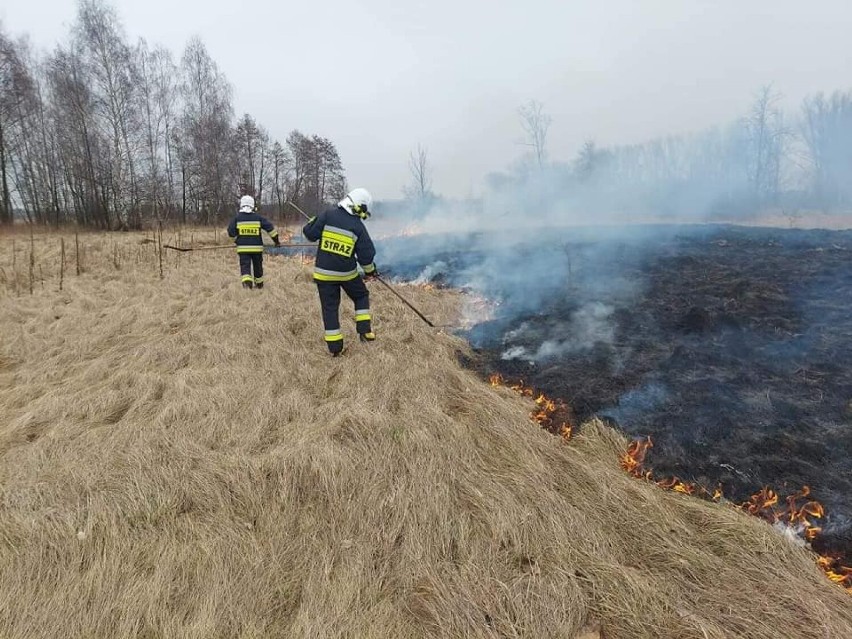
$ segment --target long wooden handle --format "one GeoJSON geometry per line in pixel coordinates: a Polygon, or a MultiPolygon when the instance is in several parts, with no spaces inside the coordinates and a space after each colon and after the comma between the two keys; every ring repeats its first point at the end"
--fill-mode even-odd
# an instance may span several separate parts
{"type": "MultiPolygon", "coordinates": [[[[162,247],[183,252],[205,250],[234,249],[237,245],[223,245],[200,247],[179,247],[167,244],[162,247]]],[[[317,244],[309,243],[283,243],[277,246],[273,245],[263,245],[263,248],[267,249],[272,248],[300,248],[315,247],[317,244]]]]}

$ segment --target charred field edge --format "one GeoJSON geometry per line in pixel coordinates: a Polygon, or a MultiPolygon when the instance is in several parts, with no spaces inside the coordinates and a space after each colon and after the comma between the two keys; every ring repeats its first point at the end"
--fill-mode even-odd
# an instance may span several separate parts
{"type": "Polygon", "coordinates": [[[709,487],[721,484],[726,498],[740,503],[766,485],[785,495],[807,485],[828,510],[822,534],[813,544],[816,551],[852,556],[852,267],[852,232],[753,228],[732,226],[676,225],[613,228],[555,229],[507,238],[506,233],[435,237],[425,252],[423,238],[397,238],[383,242],[394,258],[390,275],[473,290],[499,302],[494,316],[462,332],[476,350],[476,360],[465,362],[486,376],[496,373],[527,384],[567,403],[580,422],[596,414],[634,438],[650,436],[655,445],[647,460],[657,476],[671,475],[709,487]]]}

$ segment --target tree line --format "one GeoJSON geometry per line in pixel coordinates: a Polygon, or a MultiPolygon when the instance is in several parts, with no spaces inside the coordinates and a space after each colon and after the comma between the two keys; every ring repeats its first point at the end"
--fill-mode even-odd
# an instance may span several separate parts
{"type": "Polygon", "coordinates": [[[249,114],[235,119],[232,87],[199,38],[190,40],[178,61],[165,47],[150,47],[144,39],[130,44],[114,9],[102,0],[81,0],[68,42],[43,55],[35,52],[24,37],[12,37],[0,23],[0,225],[10,225],[17,216],[35,224],[73,224],[104,229],[136,229],[162,222],[211,223],[233,214],[239,195],[249,194],[284,218],[288,199],[305,210],[316,210],[346,192],[345,172],[335,145],[326,138],[293,130],[282,144],[249,114]]]}
{"type": "Polygon", "coordinates": [[[618,213],[714,216],[746,216],[768,209],[784,210],[792,215],[804,209],[848,212],[852,207],[852,91],[807,96],[797,113],[788,113],[780,108],[781,95],[770,85],[758,89],[747,111],[734,122],[693,133],[663,137],[632,145],[600,146],[588,139],[570,163],[547,160],[547,134],[552,121],[539,102],[531,101],[518,110],[529,154],[510,170],[490,174],[487,181],[492,194],[516,197],[545,208],[549,202],[558,207],[573,206],[577,211],[618,213]]]}

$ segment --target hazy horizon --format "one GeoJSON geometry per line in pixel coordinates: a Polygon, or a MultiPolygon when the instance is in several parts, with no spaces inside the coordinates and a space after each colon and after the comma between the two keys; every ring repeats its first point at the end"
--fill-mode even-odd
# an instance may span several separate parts
{"type": "MultiPolygon", "coordinates": [[[[615,0],[605,5],[548,1],[498,8],[484,2],[420,2],[403,5],[386,0],[285,6],[260,0],[229,4],[218,0],[181,2],[112,0],[129,39],[164,45],[178,58],[190,37],[199,35],[234,88],[235,114],[250,113],[280,141],[294,128],[330,138],[339,149],[349,183],[369,187],[378,198],[397,198],[409,178],[408,155],[419,143],[427,148],[435,192],[454,197],[481,193],[485,174],[506,168],[524,152],[518,107],[532,98],[541,102],[552,119],[547,145],[551,159],[570,160],[587,138],[604,145],[637,143],[657,136],[689,132],[730,121],[746,113],[759,87],[772,83],[787,109],[796,111],[805,95],[852,87],[844,73],[852,64],[852,47],[845,32],[852,21],[852,5],[826,0],[807,10],[792,0],[712,3],[703,0],[680,4],[656,0],[615,0]]],[[[0,8],[0,20],[12,36],[26,35],[42,51],[67,40],[78,6],[66,0],[35,0],[0,8]]]]}

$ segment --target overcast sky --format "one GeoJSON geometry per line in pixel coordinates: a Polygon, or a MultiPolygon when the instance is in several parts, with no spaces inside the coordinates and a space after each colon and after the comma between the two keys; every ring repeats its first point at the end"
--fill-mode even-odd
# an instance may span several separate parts
{"type": "MultiPolygon", "coordinates": [[[[457,197],[480,192],[484,174],[505,168],[523,152],[518,107],[531,98],[542,102],[553,120],[547,142],[551,157],[570,160],[586,138],[602,145],[637,142],[664,134],[691,131],[736,118],[746,110],[757,88],[771,82],[785,97],[785,104],[794,110],[808,93],[852,88],[852,3],[847,0],[656,0],[531,0],[507,2],[503,8],[487,0],[113,0],[129,37],[168,46],[178,60],[189,37],[199,35],[235,89],[236,113],[250,112],[281,141],[294,128],[328,137],[338,146],[351,186],[366,186],[380,199],[396,197],[409,179],[407,157],[418,143],[427,148],[436,192],[457,197]]],[[[47,48],[66,39],[77,6],[73,0],[0,0],[0,17],[8,33],[28,33],[34,45],[47,48]]]]}

